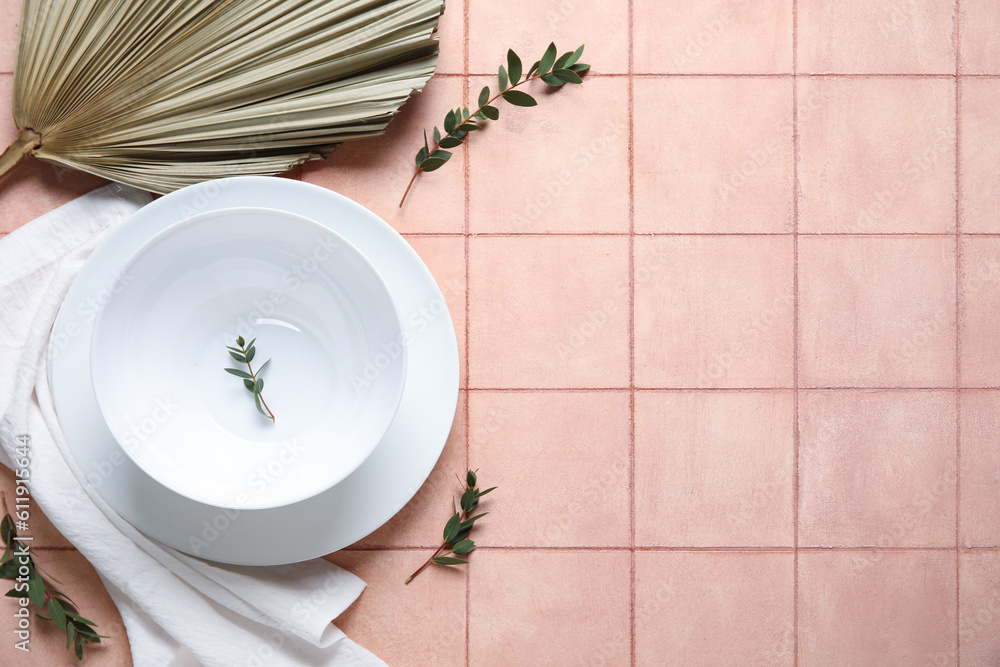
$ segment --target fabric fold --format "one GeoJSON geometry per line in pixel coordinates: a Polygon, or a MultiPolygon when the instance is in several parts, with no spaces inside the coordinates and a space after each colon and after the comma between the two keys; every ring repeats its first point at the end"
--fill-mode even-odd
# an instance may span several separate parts
{"type": "Polygon", "coordinates": [[[285,666],[344,665],[363,667],[385,664],[346,637],[331,622],[363,592],[363,581],[322,558],[292,565],[257,568],[216,564],[188,556],[149,539],[117,514],[90,485],[69,452],[54,409],[47,364],[52,327],[66,293],[86,259],[109,232],[150,200],[148,194],[118,185],[109,184],[23,226],[0,241],[0,451],[9,467],[20,435],[30,436],[30,487],[32,501],[98,571],[125,621],[136,665],[154,665],[222,667],[236,664],[285,666]]]}

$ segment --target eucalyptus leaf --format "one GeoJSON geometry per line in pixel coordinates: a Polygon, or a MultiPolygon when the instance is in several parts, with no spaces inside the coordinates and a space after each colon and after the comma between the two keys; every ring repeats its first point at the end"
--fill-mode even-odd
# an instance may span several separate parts
{"type": "Polygon", "coordinates": [[[461,555],[469,553],[475,550],[476,546],[473,541],[469,540],[463,540],[456,543],[452,549],[452,552],[456,554],[461,555]]]}
{"type": "Polygon", "coordinates": [[[445,149],[452,148],[462,145],[462,140],[451,137],[446,137],[441,140],[440,147],[445,149]]]}
{"type": "Polygon", "coordinates": [[[255,384],[254,380],[250,379],[244,379],[244,385],[251,393],[255,392],[255,384]]]}
{"type": "Polygon", "coordinates": [[[460,526],[462,522],[461,517],[459,513],[454,513],[446,524],[443,533],[443,537],[445,544],[454,541],[460,529],[460,526]]]}
{"type": "Polygon", "coordinates": [[[511,85],[515,85],[520,82],[522,71],[522,62],[516,53],[510,48],[507,53],[508,74],[511,85]]]}
{"type": "Polygon", "coordinates": [[[66,628],[66,616],[64,613],[62,604],[57,598],[50,598],[47,607],[48,612],[51,619],[59,628],[65,630],[66,628]]]}
{"type": "Polygon", "coordinates": [[[251,376],[250,374],[242,370],[229,368],[225,368],[224,370],[229,373],[238,377],[243,378],[250,378],[251,376]]]}
{"type": "Polygon", "coordinates": [[[482,113],[489,119],[494,121],[499,119],[499,111],[497,107],[487,105],[482,108],[482,113]]]}
{"type": "Polygon", "coordinates": [[[255,355],[255,348],[251,347],[249,347],[247,352],[245,356],[245,359],[247,363],[253,362],[252,361],[255,355]]]}
{"type": "Polygon", "coordinates": [[[450,565],[467,564],[468,561],[463,559],[445,556],[439,556],[431,559],[433,563],[444,565],[450,565]]]}
{"type": "Polygon", "coordinates": [[[554,43],[550,43],[539,62],[538,70],[540,74],[545,74],[549,72],[555,62],[557,53],[557,49],[554,43]]]}
{"type": "Polygon", "coordinates": [[[505,100],[511,104],[522,107],[531,107],[537,105],[537,101],[530,95],[518,90],[508,90],[501,94],[505,100]]]}
{"type": "Polygon", "coordinates": [[[577,73],[567,69],[556,69],[552,72],[554,76],[568,83],[579,84],[583,82],[581,77],[577,73]]]}
{"type": "Polygon", "coordinates": [[[240,354],[230,351],[229,355],[230,354],[235,361],[242,363],[246,363],[246,358],[241,354],[240,354]]]}
{"type": "Polygon", "coordinates": [[[507,89],[508,85],[508,75],[502,64],[498,70],[498,78],[499,90],[503,91],[507,89]]]}
{"type": "Polygon", "coordinates": [[[487,104],[489,100],[490,96],[490,90],[489,86],[484,86],[479,95],[478,102],[477,106],[481,108],[487,104]]]}

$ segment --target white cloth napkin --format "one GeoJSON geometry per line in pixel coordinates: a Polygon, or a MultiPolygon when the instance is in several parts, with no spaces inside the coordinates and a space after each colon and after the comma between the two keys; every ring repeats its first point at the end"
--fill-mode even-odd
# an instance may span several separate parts
{"type": "Polygon", "coordinates": [[[69,454],[54,411],[47,370],[48,337],[65,294],[84,261],[108,233],[151,198],[145,192],[109,184],[23,226],[0,241],[0,461],[11,466],[19,434],[30,435],[30,487],[32,501],[96,568],[123,617],[136,667],[227,667],[238,665],[279,667],[342,665],[362,667],[386,664],[349,639],[331,623],[363,592],[363,581],[323,559],[293,565],[255,568],[209,564],[153,542],[125,521],[95,493],[69,454]]]}

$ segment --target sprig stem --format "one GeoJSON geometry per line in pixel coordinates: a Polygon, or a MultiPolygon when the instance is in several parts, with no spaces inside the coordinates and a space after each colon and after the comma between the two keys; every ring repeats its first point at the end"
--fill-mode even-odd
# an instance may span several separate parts
{"type": "Polygon", "coordinates": [[[446,524],[443,533],[443,542],[427,560],[412,574],[406,580],[404,584],[408,584],[431,564],[437,564],[447,566],[468,564],[466,559],[456,557],[468,554],[476,549],[475,543],[468,537],[476,521],[486,513],[470,516],[478,505],[481,497],[493,491],[496,487],[480,491],[477,487],[477,476],[475,471],[469,470],[466,474],[465,482],[460,502],[461,512],[456,510],[446,524]]]}
{"type": "MultiPolygon", "coordinates": [[[[540,75],[536,74],[524,79],[517,83],[509,86],[492,97],[486,104],[482,105],[475,111],[470,114],[470,118],[482,113],[484,107],[489,106],[506,92],[531,81],[541,79],[540,75]]],[[[415,170],[400,201],[399,206],[401,208],[418,175],[423,171],[418,166],[415,170]]],[[[439,139],[430,151],[432,153],[441,147],[441,142],[439,139]]],[[[443,139],[452,136],[450,133],[441,138],[443,139]]]]}
{"type": "Polygon", "coordinates": [[[274,415],[264,400],[262,394],[264,382],[260,375],[271,360],[269,359],[262,364],[255,374],[251,364],[255,355],[254,339],[247,344],[240,335],[236,342],[239,347],[226,347],[231,357],[238,362],[246,365],[249,372],[232,368],[224,368],[225,371],[243,380],[245,388],[253,394],[256,407],[258,411],[274,423],[276,420],[274,415]]]}

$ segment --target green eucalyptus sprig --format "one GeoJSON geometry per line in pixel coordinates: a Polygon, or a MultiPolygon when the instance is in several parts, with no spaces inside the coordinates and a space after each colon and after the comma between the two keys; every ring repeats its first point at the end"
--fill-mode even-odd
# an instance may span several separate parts
{"type": "Polygon", "coordinates": [[[422,172],[431,172],[443,166],[452,155],[448,149],[461,145],[469,133],[483,128],[482,121],[499,119],[499,109],[492,104],[501,97],[514,106],[529,107],[538,105],[536,99],[528,93],[515,89],[531,81],[539,80],[553,88],[559,88],[567,83],[578,84],[583,82],[581,76],[591,68],[588,64],[578,62],[584,50],[584,45],[557,58],[557,47],[551,42],[543,56],[530,67],[523,80],[521,76],[523,68],[521,60],[513,50],[508,50],[506,70],[502,64],[498,71],[498,93],[493,96],[490,86],[483,87],[477,100],[478,108],[474,111],[464,108],[449,110],[444,119],[444,134],[435,126],[433,130],[434,146],[429,145],[426,130],[424,134],[424,145],[416,155],[416,169],[398,206],[402,206],[417,176],[422,172]]]}
{"type": "Polygon", "coordinates": [[[37,607],[35,614],[37,618],[52,622],[67,634],[67,651],[72,647],[77,659],[83,660],[83,646],[87,643],[100,643],[101,639],[109,637],[97,633],[94,629],[98,624],[79,615],[77,607],[69,597],[49,585],[46,579],[61,583],[53,576],[36,565],[32,550],[18,534],[16,524],[8,510],[4,493],[0,492],[4,515],[0,525],[0,536],[6,548],[0,561],[0,578],[15,581],[14,588],[6,593],[6,597],[27,598],[37,607]],[[39,609],[48,613],[47,617],[39,609]]]}
{"type": "Polygon", "coordinates": [[[479,504],[479,499],[498,487],[492,487],[482,491],[477,488],[477,476],[475,471],[469,470],[466,476],[464,491],[460,499],[461,511],[456,508],[455,512],[447,522],[443,532],[444,541],[431,557],[404,582],[408,584],[426,568],[432,564],[448,566],[467,564],[467,560],[457,557],[471,553],[477,546],[468,536],[476,520],[488,513],[472,514],[479,504]]]}
{"type": "Polygon", "coordinates": [[[242,379],[247,390],[253,394],[256,407],[261,414],[275,422],[275,416],[268,407],[262,396],[264,382],[260,375],[271,361],[271,359],[266,360],[254,374],[251,363],[255,355],[254,339],[247,344],[241,335],[236,341],[239,348],[226,346],[230,355],[238,362],[246,364],[249,372],[232,368],[225,368],[225,371],[242,379]]]}

